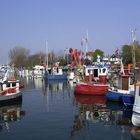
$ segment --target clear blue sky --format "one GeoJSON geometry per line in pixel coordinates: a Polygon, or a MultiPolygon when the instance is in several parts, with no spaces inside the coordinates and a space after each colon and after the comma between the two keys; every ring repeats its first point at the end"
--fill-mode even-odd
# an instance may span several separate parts
{"type": "Polygon", "coordinates": [[[88,30],[89,42],[88,46],[88,50],[93,51],[96,49],[100,49],[104,51],[106,55],[114,52],[117,48],[121,48],[122,45],[131,43],[131,30],[137,29],[136,35],[138,41],[140,36],[140,0],[0,0],[0,49],[1,47],[0,56],[0,64],[5,64],[8,60],[8,54],[9,50],[17,46],[21,46],[30,50],[30,54],[45,51],[45,43],[47,39],[49,50],[53,50],[59,54],[63,52],[65,48],[80,48],[81,38],[86,36],[86,30],[88,30]]]}

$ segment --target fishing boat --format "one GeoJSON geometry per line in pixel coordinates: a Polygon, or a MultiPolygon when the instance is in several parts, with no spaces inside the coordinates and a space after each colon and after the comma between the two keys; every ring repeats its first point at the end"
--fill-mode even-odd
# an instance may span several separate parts
{"type": "Polygon", "coordinates": [[[44,66],[40,65],[35,65],[33,68],[32,77],[35,78],[42,78],[44,76],[45,70],[44,66]]]}
{"type": "Polygon", "coordinates": [[[132,97],[134,93],[134,89],[133,91],[128,90],[116,89],[114,90],[110,89],[107,91],[106,98],[107,96],[107,100],[114,101],[116,101],[121,103],[125,102],[124,103],[126,106],[127,104],[128,99],[126,99],[130,97],[127,97],[131,95],[132,97]]]}
{"type": "Polygon", "coordinates": [[[130,94],[127,94],[123,96],[123,102],[125,106],[129,107],[133,107],[134,103],[136,99],[135,100],[136,96],[135,98],[136,89],[135,85],[136,81],[138,81],[136,77],[137,77],[136,72],[137,74],[136,70],[137,71],[139,72],[140,68],[138,67],[136,67],[135,52],[136,46],[134,45],[138,44],[136,42],[136,38],[135,31],[130,32],[132,33],[132,60],[133,64],[129,64],[128,67],[129,67],[129,71],[130,73],[130,68],[132,65],[133,81],[134,85],[133,88],[133,92],[130,92],[130,94]]]}
{"type": "Polygon", "coordinates": [[[109,85],[107,83],[107,75],[108,67],[104,66],[86,66],[84,69],[85,75],[84,73],[83,82],[78,82],[74,88],[74,92],[75,94],[84,95],[104,95],[106,94],[108,89],[109,89],[109,85]]]}
{"type": "Polygon", "coordinates": [[[55,62],[53,65],[52,63],[50,67],[49,62],[48,58],[49,59],[48,57],[49,53],[48,54],[49,50],[48,52],[48,44],[46,41],[46,57],[47,55],[46,59],[45,72],[44,76],[45,80],[45,81],[56,80],[67,80],[67,73],[66,72],[67,70],[63,68],[65,67],[61,66],[60,67],[60,62],[55,62]]]}
{"type": "MultiPolygon", "coordinates": [[[[130,95],[133,96],[134,94],[134,88],[133,77],[132,75],[124,74],[122,75],[121,76],[121,81],[120,79],[121,87],[113,87],[108,90],[106,96],[108,101],[116,101],[122,103],[126,101],[127,101],[128,95],[129,97],[130,95]]],[[[126,103],[128,102],[124,103],[126,105],[128,104],[126,103]]]]}
{"type": "Polygon", "coordinates": [[[15,75],[15,71],[13,67],[7,66],[1,66],[0,69],[0,103],[1,105],[7,103],[20,100],[22,99],[22,95],[21,88],[22,90],[24,86],[23,86],[18,79],[16,79],[15,75]]]}
{"type": "Polygon", "coordinates": [[[66,71],[61,67],[53,67],[51,68],[47,68],[47,70],[45,72],[45,79],[46,81],[55,80],[67,80],[67,73],[63,71],[66,71]]]}
{"type": "Polygon", "coordinates": [[[99,84],[85,83],[80,83],[76,84],[76,85],[74,89],[74,94],[79,95],[105,95],[106,94],[109,87],[108,85],[104,84],[99,84]]]}

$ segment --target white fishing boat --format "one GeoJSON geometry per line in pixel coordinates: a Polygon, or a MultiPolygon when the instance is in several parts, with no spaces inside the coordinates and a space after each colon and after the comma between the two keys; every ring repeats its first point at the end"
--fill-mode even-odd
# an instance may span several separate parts
{"type": "Polygon", "coordinates": [[[11,102],[12,101],[16,101],[20,99],[21,99],[22,95],[21,88],[24,87],[22,83],[21,85],[20,82],[17,78],[16,80],[15,73],[15,69],[13,67],[7,66],[1,66],[0,69],[0,105],[11,102]]]}
{"type": "Polygon", "coordinates": [[[45,70],[44,66],[39,65],[35,65],[33,68],[33,70],[32,77],[35,78],[39,78],[44,77],[45,71],[45,70]]]}

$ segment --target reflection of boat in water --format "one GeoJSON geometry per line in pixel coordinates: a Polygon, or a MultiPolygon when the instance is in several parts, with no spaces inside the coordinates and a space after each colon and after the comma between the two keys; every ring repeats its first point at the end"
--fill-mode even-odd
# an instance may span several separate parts
{"type": "Polygon", "coordinates": [[[124,108],[123,107],[123,106],[118,104],[114,104],[114,102],[112,102],[112,105],[109,101],[110,104],[109,105],[107,101],[106,103],[106,97],[104,96],[87,96],[83,95],[85,96],[74,96],[76,101],[76,105],[78,105],[78,112],[74,115],[74,119],[73,124],[71,131],[71,136],[73,136],[77,134],[78,133],[82,132],[82,134],[84,133],[85,129],[90,133],[90,129],[89,127],[95,126],[95,124],[103,125],[103,127],[104,127],[108,126],[113,128],[115,125],[115,127],[118,126],[122,133],[121,132],[122,138],[124,133],[124,132],[128,132],[127,129],[128,126],[132,126],[131,119],[132,113],[132,109],[124,108]],[[87,127],[88,129],[88,130],[86,129],[87,127]]]}
{"type": "Polygon", "coordinates": [[[21,108],[22,102],[20,101],[21,102],[16,102],[6,106],[5,104],[5,106],[1,106],[0,109],[0,126],[1,132],[3,128],[6,128],[8,132],[10,130],[9,123],[10,123],[21,120],[24,115],[25,117],[25,111],[22,111],[21,108]]]}
{"type": "Polygon", "coordinates": [[[56,78],[56,80],[52,80],[46,81],[45,79],[45,85],[57,83],[67,83],[67,80],[61,79],[57,80],[56,78]]]}
{"type": "Polygon", "coordinates": [[[131,140],[140,140],[140,128],[138,127],[134,127],[130,130],[131,136],[131,140]]]}
{"type": "Polygon", "coordinates": [[[108,119],[109,114],[107,113],[110,113],[108,109],[106,107],[106,97],[104,96],[94,96],[86,95],[82,96],[78,95],[73,96],[75,97],[76,105],[78,102],[79,108],[78,112],[74,117],[73,126],[71,132],[71,136],[74,136],[75,133],[79,132],[84,128],[86,128],[89,123],[95,123],[104,122],[108,121],[109,117],[108,119]]]}
{"type": "Polygon", "coordinates": [[[46,90],[48,87],[49,91],[61,91],[65,88],[63,87],[68,85],[66,84],[68,84],[66,80],[56,80],[54,81],[53,79],[52,81],[51,81],[46,82],[45,80],[45,84],[46,90]]]}
{"type": "Polygon", "coordinates": [[[43,87],[44,85],[43,86],[44,82],[42,78],[35,78],[33,79],[35,88],[37,88],[38,89],[43,87]]]}
{"type": "Polygon", "coordinates": [[[95,105],[100,104],[105,105],[106,103],[106,97],[104,96],[97,96],[83,95],[75,95],[75,97],[76,101],[82,104],[89,104],[93,105],[91,104],[97,104],[95,105]]]}

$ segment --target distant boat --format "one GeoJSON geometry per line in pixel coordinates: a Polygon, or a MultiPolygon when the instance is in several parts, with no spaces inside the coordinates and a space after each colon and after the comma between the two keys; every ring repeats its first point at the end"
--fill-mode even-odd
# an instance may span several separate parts
{"type": "Polygon", "coordinates": [[[45,71],[45,70],[44,66],[40,65],[36,65],[33,67],[33,71],[32,76],[34,78],[40,78],[44,77],[45,71]]]}
{"type": "Polygon", "coordinates": [[[63,68],[61,67],[54,67],[50,68],[47,68],[47,70],[45,70],[45,79],[46,81],[51,80],[67,80],[67,73],[65,73],[63,68]]]}
{"type": "Polygon", "coordinates": [[[56,80],[67,80],[67,75],[64,71],[65,69],[59,65],[59,62],[55,62],[55,64],[53,66],[49,67],[49,63],[47,62],[49,62],[48,57],[48,42],[46,42],[46,57],[47,55],[46,60],[46,65],[45,74],[44,75],[45,81],[56,80]]]}

